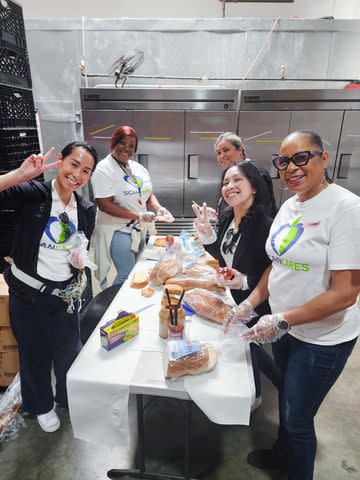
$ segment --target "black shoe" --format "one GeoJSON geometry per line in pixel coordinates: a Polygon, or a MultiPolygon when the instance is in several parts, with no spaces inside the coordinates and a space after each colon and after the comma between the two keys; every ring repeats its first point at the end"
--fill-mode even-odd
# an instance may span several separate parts
{"type": "Polygon", "coordinates": [[[251,465],[257,468],[262,469],[276,469],[280,471],[288,471],[286,463],[280,458],[277,449],[258,449],[260,450],[255,450],[249,453],[247,457],[247,462],[251,465]]]}

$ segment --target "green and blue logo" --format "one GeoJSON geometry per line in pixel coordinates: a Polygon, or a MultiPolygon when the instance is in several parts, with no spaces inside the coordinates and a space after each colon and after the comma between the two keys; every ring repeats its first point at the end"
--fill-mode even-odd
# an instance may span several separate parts
{"type": "Polygon", "coordinates": [[[283,225],[272,235],[271,240],[271,245],[275,253],[279,256],[284,255],[300,238],[304,231],[304,226],[300,221],[302,217],[300,216],[291,223],[283,225]]]}

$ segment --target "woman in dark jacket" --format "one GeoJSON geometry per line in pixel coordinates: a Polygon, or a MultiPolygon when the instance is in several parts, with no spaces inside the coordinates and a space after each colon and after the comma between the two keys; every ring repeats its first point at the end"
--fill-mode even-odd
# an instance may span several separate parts
{"type": "MultiPolygon", "coordinates": [[[[230,288],[232,296],[237,304],[242,303],[246,308],[246,300],[271,262],[266,253],[265,246],[272,220],[266,212],[268,208],[268,201],[267,188],[261,171],[250,161],[240,161],[225,170],[222,177],[222,197],[228,206],[222,209],[219,219],[217,235],[208,221],[207,208],[205,203],[201,212],[197,207],[193,206],[196,216],[195,225],[198,231],[199,238],[208,252],[219,261],[220,266],[232,267],[234,277],[230,280],[224,280],[224,284],[230,288]]],[[[256,397],[260,396],[259,367],[277,387],[278,381],[278,371],[271,357],[263,350],[251,343],[256,392],[256,397]]],[[[265,301],[256,308],[256,315],[261,316],[270,312],[269,303],[265,301]]],[[[249,314],[253,311],[250,306],[249,314]]]]}
{"type": "Polygon", "coordinates": [[[95,221],[95,206],[84,200],[75,192],[88,182],[97,162],[97,153],[91,145],[81,142],[74,142],[64,148],[54,164],[45,166],[47,156],[35,155],[25,160],[19,168],[0,177],[0,207],[16,210],[17,222],[11,255],[15,263],[3,274],[9,286],[10,300],[10,323],[17,341],[19,350],[21,389],[24,411],[36,415],[40,426],[46,432],[56,431],[60,426],[60,421],[53,409],[54,399],[51,383],[51,372],[53,366],[56,379],[56,389],[55,402],[67,406],[66,375],[80,348],[77,304],[85,285],[84,261],[86,257],[86,249],[74,251],[73,239],[81,237],[76,232],[83,232],[85,240],[90,240],[95,221]],[[31,180],[52,166],[58,167],[56,180],[43,183],[31,180]]]}

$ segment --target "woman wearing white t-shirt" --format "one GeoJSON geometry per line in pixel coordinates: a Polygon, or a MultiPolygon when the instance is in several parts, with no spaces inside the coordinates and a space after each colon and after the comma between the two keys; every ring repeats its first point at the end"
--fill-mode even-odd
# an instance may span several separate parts
{"type": "MultiPolygon", "coordinates": [[[[270,230],[266,246],[272,265],[266,270],[259,283],[248,298],[254,308],[269,297],[272,314],[263,316],[243,337],[247,340],[264,343],[273,342],[274,358],[281,370],[282,376],[279,392],[280,426],[277,441],[272,450],[257,450],[249,454],[247,462],[259,468],[276,468],[288,471],[290,480],[312,480],[316,450],[316,436],[314,426],[314,418],[323,400],[342,371],[360,333],[360,314],[356,299],[360,289],[360,251],[357,240],[360,236],[360,198],[349,191],[328,181],[326,171],[329,155],[324,149],[321,138],[312,131],[296,131],[285,138],[281,145],[279,157],[273,159],[274,166],[279,170],[281,180],[287,188],[297,194],[282,205],[270,230]]],[[[237,319],[241,321],[242,308],[239,304],[237,319]]]]}
{"type": "Polygon", "coordinates": [[[117,272],[114,284],[121,284],[126,280],[136,261],[144,243],[145,228],[156,220],[167,222],[171,222],[175,220],[166,208],[162,207],[152,192],[152,183],[148,171],[138,162],[131,160],[137,149],[138,143],[137,135],[134,129],[128,126],[121,126],[114,131],[111,138],[110,145],[111,153],[100,162],[97,169],[92,178],[92,185],[99,210],[95,230],[95,263],[99,266],[95,274],[102,288],[107,288],[107,276],[112,260],[115,265],[117,272]]]}
{"type": "Polygon", "coordinates": [[[14,262],[3,274],[9,288],[9,305],[10,323],[18,345],[20,362],[20,374],[23,411],[36,415],[40,427],[46,432],[53,432],[59,429],[60,421],[54,409],[54,402],[67,406],[66,373],[80,350],[78,303],[85,285],[84,261],[87,256],[87,250],[74,249],[74,240],[83,237],[78,233],[83,231],[88,244],[95,225],[95,205],[81,198],[76,191],[88,182],[97,164],[97,154],[92,146],[83,142],[73,142],[64,148],[54,163],[46,165],[47,158],[53,153],[53,148],[45,155],[33,155],[26,159],[19,168],[0,177],[0,207],[16,211],[15,234],[13,238],[11,255],[14,262]],[[58,168],[56,179],[42,183],[31,179],[54,167],[58,168]],[[55,397],[53,393],[51,378],[52,367],[56,378],[55,397]]]}

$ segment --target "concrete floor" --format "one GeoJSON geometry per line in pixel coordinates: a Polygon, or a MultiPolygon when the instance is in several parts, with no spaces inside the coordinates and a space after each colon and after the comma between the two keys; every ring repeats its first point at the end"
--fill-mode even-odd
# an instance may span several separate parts
{"type": "MultiPolygon", "coordinates": [[[[66,409],[57,409],[63,427],[57,432],[50,434],[42,432],[35,419],[25,418],[27,428],[23,430],[17,439],[0,444],[0,480],[90,480],[107,479],[107,470],[119,467],[121,456],[119,449],[98,445],[94,445],[74,439],[68,413],[66,409]]],[[[207,480],[243,479],[260,480],[286,480],[286,475],[273,471],[261,471],[246,464],[247,453],[255,448],[266,448],[271,447],[277,428],[277,398],[275,389],[264,377],[262,381],[263,401],[262,407],[252,414],[250,427],[222,427],[211,424],[197,408],[193,409],[194,460],[198,463],[207,464],[215,461],[216,467],[209,473],[201,477],[207,480]]],[[[360,479],[360,341],[359,341],[345,369],[323,404],[316,418],[318,445],[314,479],[319,480],[351,480],[360,479]]],[[[146,423],[147,441],[151,449],[148,453],[148,469],[171,473],[181,473],[181,438],[182,419],[179,415],[179,409],[174,410],[174,402],[162,398],[153,408],[147,409],[146,423]],[[163,427],[167,432],[169,424],[174,434],[161,437],[158,433],[163,427]],[[168,448],[171,444],[176,448],[168,448]]],[[[93,286],[95,294],[100,290],[95,279],[93,286]]]]}

